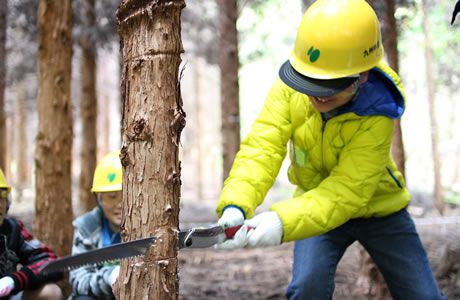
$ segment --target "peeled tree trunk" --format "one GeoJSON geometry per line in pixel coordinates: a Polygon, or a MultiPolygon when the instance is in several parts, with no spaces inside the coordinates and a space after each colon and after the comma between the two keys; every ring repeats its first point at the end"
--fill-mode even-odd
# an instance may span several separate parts
{"type": "Polygon", "coordinates": [[[6,173],[6,149],[7,151],[6,142],[7,144],[6,136],[6,119],[4,107],[5,105],[4,99],[5,91],[6,65],[6,40],[7,18],[8,11],[7,0],[1,0],[0,3],[0,168],[6,173]]]}
{"type": "Polygon", "coordinates": [[[122,239],[126,241],[155,235],[158,239],[144,257],[122,261],[120,273],[114,290],[118,299],[178,299],[177,256],[180,185],[180,162],[178,156],[178,148],[181,131],[186,123],[180,93],[178,70],[182,52],[180,16],[185,3],[181,0],[136,1],[124,0],[117,11],[123,61],[122,68],[122,99],[123,103],[121,160],[123,167],[123,218],[121,228],[122,239]]]}
{"type": "Polygon", "coordinates": [[[97,48],[90,39],[90,31],[94,30],[95,22],[95,0],[84,0],[82,3],[82,19],[83,33],[79,42],[82,50],[81,69],[81,82],[80,105],[82,124],[82,140],[80,157],[81,165],[79,188],[80,208],[82,213],[89,211],[96,205],[95,198],[91,191],[93,176],[97,161],[97,135],[96,131],[97,117],[96,75],[96,54],[97,48]]]}
{"type": "Polygon", "coordinates": [[[72,11],[70,0],[40,0],[38,14],[39,45],[38,50],[38,96],[37,100],[38,114],[38,133],[36,139],[36,198],[35,205],[36,215],[34,231],[39,239],[48,244],[60,255],[69,255],[71,250],[73,231],[72,227],[71,174],[72,124],[70,89],[72,48],[72,11]]]}

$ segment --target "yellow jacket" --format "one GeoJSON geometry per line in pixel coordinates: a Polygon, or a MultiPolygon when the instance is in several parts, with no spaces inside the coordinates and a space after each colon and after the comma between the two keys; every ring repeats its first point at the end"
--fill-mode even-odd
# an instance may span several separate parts
{"type": "Polygon", "coordinates": [[[337,114],[328,120],[313,108],[307,96],[292,89],[279,80],[275,82],[259,115],[248,134],[242,143],[228,178],[225,183],[217,208],[217,215],[221,215],[225,207],[232,205],[239,207],[245,212],[246,219],[252,217],[257,206],[261,204],[268,190],[274,182],[289,146],[291,164],[288,172],[289,180],[298,187],[292,198],[273,204],[269,210],[277,212],[283,224],[284,233],[283,241],[298,240],[327,232],[354,218],[386,216],[407,206],[410,199],[405,183],[392,158],[390,149],[392,140],[394,119],[399,118],[404,110],[404,91],[398,75],[381,62],[377,67],[371,70],[368,81],[361,87],[358,94],[353,101],[338,109],[337,114]]]}

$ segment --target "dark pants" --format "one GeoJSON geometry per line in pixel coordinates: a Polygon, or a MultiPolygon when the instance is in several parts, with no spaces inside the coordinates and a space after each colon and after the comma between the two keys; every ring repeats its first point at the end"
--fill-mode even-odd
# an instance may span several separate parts
{"type": "Polygon", "coordinates": [[[405,209],[389,216],[381,218],[354,219],[331,231],[322,235],[295,242],[293,269],[293,278],[286,291],[286,298],[291,299],[310,299],[319,300],[332,298],[335,285],[334,280],[337,265],[347,248],[355,241],[359,241],[370,255],[384,277],[393,299],[400,300],[416,299],[421,300],[430,300],[445,299],[437,286],[428,261],[426,253],[416,231],[415,225],[405,209]]]}

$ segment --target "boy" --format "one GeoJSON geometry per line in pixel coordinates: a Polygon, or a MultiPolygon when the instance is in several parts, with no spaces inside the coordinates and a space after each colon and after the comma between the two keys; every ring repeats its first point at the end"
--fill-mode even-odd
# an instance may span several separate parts
{"type": "Polygon", "coordinates": [[[299,27],[294,48],[289,61],[285,62],[279,71],[280,79],[273,85],[262,111],[244,140],[222,192],[217,208],[220,224],[226,227],[244,224],[233,239],[225,241],[219,247],[229,249],[243,247],[271,246],[295,240],[293,276],[285,296],[290,299],[332,299],[336,267],[347,247],[357,240],[365,247],[382,273],[394,299],[444,299],[437,287],[424,250],[412,220],[405,209],[410,199],[403,177],[397,169],[390,152],[394,119],[400,118],[404,110],[404,92],[398,76],[382,62],[383,50],[378,19],[371,7],[363,0],[317,0],[306,12],[299,27]],[[271,205],[270,210],[253,218],[255,208],[260,204],[274,181],[287,151],[288,142],[291,162],[288,174],[290,181],[297,186],[294,197],[271,205]]]}
{"type": "MultiPolygon", "coordinates": [[[[74,227],[74,237],[73,242],[72,255],[120,243],[121,205],[122,196],[121,192],[122,188],[122,168],[119,156],[119,151],[115,151],[106,155],[97,166],[94,174],[92,191],[95,195],[97,203],[97,207],[76,219],[73,223],[74,227]]],[[[70,282],[72,287],[73,293],[72,299],[113,299],[112,286],[117,278],[119,271],[119,265],[109,263],[105,265],[82,267],[70,272],[70,282]]]]}
{"type": "Polygon", "coordinates": [[[9,194],[11,189],[6,180],[3,172],[0,168],[0,298],[11,299],[63,299],[61,289],[54,283],[62,278],[63,273],[56,273],[45,276],[40,274],[40,269],[45,263],[58,258],[58,257],[51,249],[34,238],[25,228],[22,222],[14,218],[7,215],[9,207],[9,194]]]}

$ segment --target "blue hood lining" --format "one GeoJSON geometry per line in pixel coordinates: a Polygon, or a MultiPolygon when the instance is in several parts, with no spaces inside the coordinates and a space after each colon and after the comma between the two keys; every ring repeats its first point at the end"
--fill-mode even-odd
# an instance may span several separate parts
{"type": "Polygon", "coordinates": [[[386,116],[393,119],[397,119],[401,117],[405,108],[403,95],[389,75],[377,68],[373,68],[369,73],[368,81],[361,86],[355,98],[344,106],[339,109],[339,114],[350,112],[352,112],[360,116],[366,116],[379,115],[386,116]]]}

